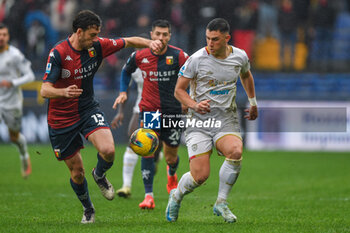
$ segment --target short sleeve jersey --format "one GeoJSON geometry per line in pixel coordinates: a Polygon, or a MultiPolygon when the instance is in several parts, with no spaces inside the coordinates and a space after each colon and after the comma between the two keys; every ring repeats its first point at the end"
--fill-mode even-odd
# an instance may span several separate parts
{"type": "Polygon", "coordinates": [[[209,53],[206,47],[199,50],[189,58],[179,72],[179,76],[181,76],[192,79],[190,83],[190,96],[197,102],[205,100],[211,100],[210,104],[211,108],[218,108],[225,109],[232,108],[235,103],[236,87],[237,80],[240,74],[249,71],[250,67],[249,59],[244,51],[235,47],[231,46],[232,51],[226,59],[217,59],[209,53]]]}
{"type": "Polygon", "coordinates": [[[141,70],[144,81],[141,101],[139,105],[141,111],[156,111],[172,113],[181,113],[181,104],[174,96],[174,91],[177,80],[180,67],[184,64],[188,57],[188,55],[178,48],[170,45],[168,45],[167,51],[162,55],[156,55],[149,49],[145,49],[137,51],[131,55],[126,64],[125,68],[128,73],[133,73],[138,68],[141,70]]]}
{"type": "Polygon", "coordinates": [[[48,110],[48,124],[53,128],[64,128],[72,125],[79,121],[82,117],[92,109],[97,107],[98,103],[94,96],[93,83],[93,79],[103,59],[111,54],[125,47],[125,41],[122,39],[115,39],[99,38],[90,49],[86,50],[78,51],[74,49],[67,38],[67,39],[58,43],[50,52],[47,63],[45,74],[43,78],[43,82],[52,82],[56,88],[65,88],[71,85],[76,85],[84,91],[78,98],[63,98],[49,99],[48,110]]]}

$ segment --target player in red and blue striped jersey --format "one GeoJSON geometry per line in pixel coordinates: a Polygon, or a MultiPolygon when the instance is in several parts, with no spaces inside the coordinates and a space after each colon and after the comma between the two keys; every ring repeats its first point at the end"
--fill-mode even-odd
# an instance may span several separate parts
{"type": "Polygon", "coordinates": [[[111,201],[114,197],[114,190],[111,184],[105,177],[105,172],[113,165],[115,149],[112,133],[94,96],[93,79],[102,61],[105,57],[126,47],[148,47],[157,52],[161,47],[161,41],[153,41],[138,37],[132,37],[115,40],[97,37],[100,31],[101,20],[97,14],[87,10],[78,13],[73,22],[73,34],[65,40],[58,43],[50,52],[41,90],[41,95],[48,99],[48,120],[50,140],[56,156],[58,160],[64,160],[71,173],[70,184],[84,207],[83,223],[89,223],[94,222],[94,215],[95,211],[89,196],[80,149],[84,147],[82,136],[90,141],[98,151],[97,155],[98,161],[92,172],[93,177],[105,198],[111,201]]]}
{"type": "MultiPolygon", "coordinates": [[[[117,104],[124,103],[127,98],[127,89],[131,78],[131,74],[138,68],[141,70],[144,81],[141,101],[139,105],[141,125],[142,128],[143,112],[154,112],[158,111],[163,115],[172,115],[174,116],[182,114],[182,107],[180,103],[174,96],[174,91],[180,69],[189,56],[181,49],[167,44],[171,37],[171,26],[168,21],[160,19],[153,22],[152,25],[151,38],[154,40],[160,40],[163,45],[161,52],[157,53],[149,49],[145,49],[134,52],[130,57],[122,71],[122,76],[120,94],[116,100],[113,107],[116,108],[117,104]]],[[[177,187],[177,177],[176,172],[179,161],[177,153],[180,142],[181,128],[173,127],[162,128],[156,131],[163,143],[164,156],[168,165],[168,181],[167,188],[168,192],[177,187]]],[[[145,197],[144,201],[140,203],[139,207],[143,209],[151,209],[155,208],[153,192],[154,160],[153,155],[149,157],[142,157],[141,164],[142,175],[145,188],[145,197]]],[[[175,121],[180,119],[172,119],[175,121]]]]}

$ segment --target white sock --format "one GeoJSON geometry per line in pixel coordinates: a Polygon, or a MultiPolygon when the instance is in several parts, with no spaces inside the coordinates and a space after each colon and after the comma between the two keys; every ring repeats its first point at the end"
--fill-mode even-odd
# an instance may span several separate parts
{"type": "Polygon", "coordinates": [[[239,175],[241,168],[241,160],[242,159],[238,160],[225,159],[225,160],[220,170],[219,175],[220,180],[219,185],[219,190],[218,194],[217,203],[224,202],[226,202],[228,195],[229,194],[239,175]]]}
{"type": "Polygon", "coordinates": [[[190,172],[186,172],[181,178],[178,184],[178,186],[175,192],[173,197],[179,202],[181,202],[184,196],[185,195],[192,192],[193,190],[199,186],[200,186],[193,178],[190,172]]]}
{"type": "Polygon", "coordinates": [[[150,195],[150,196],[154,197],[154,196],[153,192],[149,192],[151,193],[145,193],[145,199],[146,197],[146,196],[150,195]]]}
{"type": "Polygon", "coordinates": [[[13,143],[18,147],[18,148],[20,155],[21,160],[26,159],[30,156],[29,155],[27,151],[27,143],[25,138],[23,134],[20,133],[17,141],[13,143]]]}
{"type": "Polygon", "coordinates": [[[137,163],[138,159],[138,155],[132,151],[133,150],[129,147],[127,147],[123,158],[123,187],[129,187],[131,188],[133,176],[134,169],[137,163]]]}

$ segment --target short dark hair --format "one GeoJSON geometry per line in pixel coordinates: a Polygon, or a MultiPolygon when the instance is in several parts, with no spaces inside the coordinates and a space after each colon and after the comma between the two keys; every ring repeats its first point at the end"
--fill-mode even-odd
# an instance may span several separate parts
{"type": "Polygon", "coordinates": [[[169,28],[169,32],[171,32],[171,23],[170,25],[169,21],[163,19],[160,19],[153,21],[152,26],[152,31],[156,28],[154,27],[169,28]]]}
{"type": "Polygon", "coordinates": [[[220,31],[222,33],[229,33],[230,31],[230,27],[228,23],[225,19],[221,18],[216,18],[212,20],[208,23],[208,24],[206,28],[207,30],[212,31],[220,31]]]}
{"type": "Polygon", "coordinates": [[[4,28],[8,29],[8,28],[4,23],[0,23],[0,29],[4,29],[4,28]]]}
{"type": "Polygon", "coordinates": [[[79,28],[83,29],[84,31],[94,26],[95,26],[98,28],[101,26],[102,22],[99,16],[93,12],[89,10],[83,10],[79,12],[74,19],[72,24],[73,32],[75,33],[78,29],[79,28]]]}

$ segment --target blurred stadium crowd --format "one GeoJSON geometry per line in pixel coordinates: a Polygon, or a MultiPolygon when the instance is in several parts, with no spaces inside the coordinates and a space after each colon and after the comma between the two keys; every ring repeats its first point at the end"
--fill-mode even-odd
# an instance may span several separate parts
{"type": "MultiPolygon", "coordinates": [[[[91,9],[100,15],[103,21],[101,36],[113,38],[124,36],[140,35],[144,33],[149,34],[151,22],[156,19],[161,18],[167,19],[173,24],[171,44],[180,47],[190,55],[205,44],[205,27],[212,18],[221,17],[228,20],[232,28],[232,42],[236,47],[243,48],[251,59],[253,69],[260,71],[278,71],[289,72],[300,71],[323,72],[346,72],[350,71],[350,37],[350,0],[218,0],[214,1],[208,0],[102,0],[98,1],[86,0],[0,0],[0,22],[4,22],[9,26],[11,35],[11,43],[21,49],[32,62],[34,70],[39,73],[44,71],[48,51],[56,42],[67,37],[71,31],[71,21],[77,11],[84,9],[91,9]]],[[[108,86],[116,87],[115,79],[119,76],[120,70],[131,51],[127,50],[109,57],[102,68],[113,84],[108,86]]]]}

